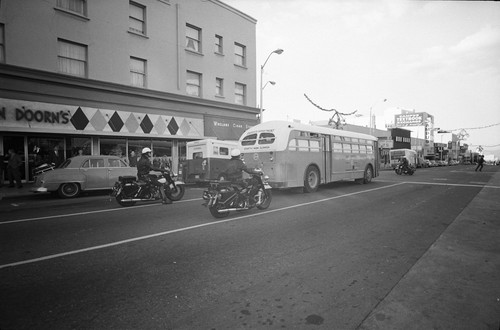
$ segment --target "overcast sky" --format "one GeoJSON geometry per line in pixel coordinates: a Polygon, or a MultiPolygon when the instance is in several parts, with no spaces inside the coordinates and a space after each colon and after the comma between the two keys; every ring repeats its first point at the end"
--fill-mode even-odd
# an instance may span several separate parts
{"type": "Polygon", "coordinates": [[[368,125],[370,106],[377,117],[377,128],[384,126],[384,114],[398,108],[434,114],[435,126],[445,130],[468,128],[469,138],[463,142],[471,145],[500,146],[500,124],[489,128],[473,129],[500,123],[500,2],[486,1],[415,1],[395,0],[391,1],[321,0],[221,0],[229,5],[257,19],[257,82],[260,82],[260,67],[272,51],[279,48],[285,49],[282,55],[273,54],[265,66],[264,81],[276,81],[275,85],[268,84],[264,90],[264,121],[300,119],[304,124],[312,120],[328,120],[333,113],[320,111],[305,98],[304,94],[321,107],[347,113],[357,110],[364,118],[347,117],[347,122],[368,125]]]}

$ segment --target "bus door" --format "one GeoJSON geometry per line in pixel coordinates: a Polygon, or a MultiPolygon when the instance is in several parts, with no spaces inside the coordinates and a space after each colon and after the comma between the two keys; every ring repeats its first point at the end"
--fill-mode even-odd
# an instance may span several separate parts
{"type": "Polygon", "coordinates": [[[381,165],[380,152],[381,152],[379,149],[378,141],[374,141],[373,148],[374,148],[373,151],[375,159],[374,162],[374,171],[373,176],[376,177],[379,175],[380,163],[381,165]]]}
{"type": "Polygon", "coordinates": [[[327,183],[332,181],[331,174],[332,176],[333,168],[333,162],[331,148],[331,137],[328,135],[324,135],[323,134],[321,144],[322,142],[322,155],[323,159],[322,163],[324,168],[322,169],[321,170],[321,182],[323,183],[327,183]]]}

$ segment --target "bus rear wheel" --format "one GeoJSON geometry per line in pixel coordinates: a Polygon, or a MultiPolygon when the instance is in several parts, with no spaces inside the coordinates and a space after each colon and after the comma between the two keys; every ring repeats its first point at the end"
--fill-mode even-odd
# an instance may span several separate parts
{"type": "Polygon", "coordinates": [[[304,189],[303,187],[304,192],[309,193],[315,192],[318,189],[320,181],[320,178],[318,169],[314,166],[310,165],[307,169],[305,174],[304,183],[304,189]]]}

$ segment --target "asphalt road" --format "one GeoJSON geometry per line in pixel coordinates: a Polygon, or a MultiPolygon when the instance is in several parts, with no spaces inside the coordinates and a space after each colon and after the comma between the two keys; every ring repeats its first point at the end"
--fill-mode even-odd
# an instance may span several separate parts
{"type": "Polygon", "coordinates": [[[189,188],[183,201],[167,206],[155,203],[122,208],[102,194],[94,194],[71,200],[61,200],[46,196],[36,196],[1,204],[0,237],[1,244],[0,267],[0,329],[280,329],[355,329],[360,327],[458,217],[490,180],[498,168],[492,167],[479,174],[468,168],[458,166],[418,170],[415,176],[398,176],[388,171],[367,185],[344,182],[326,185],[314,194],[304,194],[297,190],[275,191],[271,207],[264,211],[237,212],[222,220],[213,218],[201,204],[201,188],[189,188]]]}

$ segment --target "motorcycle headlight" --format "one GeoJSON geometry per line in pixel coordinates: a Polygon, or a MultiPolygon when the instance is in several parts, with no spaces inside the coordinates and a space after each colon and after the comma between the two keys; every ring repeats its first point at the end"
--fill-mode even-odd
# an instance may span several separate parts
{"type": "Polygon", "coordinates": [[[264,180],[268,181],[266,180],[269,180],[269,176],[268,175],[264,175],[263,179],[264,177],[264,180]]]}
{"type": "Polygon", "coordinates": [[[159,182],[163,184],[165,184],[167,182],[166,178],[162,178],[158,179],[158,183],[159,182]]]}

